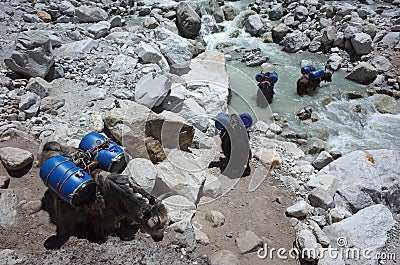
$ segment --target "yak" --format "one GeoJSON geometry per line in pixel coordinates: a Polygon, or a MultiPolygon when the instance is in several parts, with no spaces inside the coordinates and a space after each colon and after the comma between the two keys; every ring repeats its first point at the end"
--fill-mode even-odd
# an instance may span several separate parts
{"type": "Polygon", "coordinates": [[[308,94],[314,92],[319,86],[321,81],[330,82],[332,82],[332,75],[333,73],[328,72],[324,72],[321,77],[314,81],[311,80],[308,73],[305,74],[300,77],[297,82],[297,91],[298,95],[303,96],[304,94],[308,94]]]}

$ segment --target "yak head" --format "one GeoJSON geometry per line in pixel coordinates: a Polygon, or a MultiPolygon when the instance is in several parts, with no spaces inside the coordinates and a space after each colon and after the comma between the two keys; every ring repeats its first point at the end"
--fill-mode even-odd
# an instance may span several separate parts
{"type": "Polygon", "coordinates": [[[154,204],[150,204],[148,208],[144,213],[141,225],[141,230],[146,233],[150,234],[154,241],[162,241],[164,234],[164,232],[168,225],[168,215],[167,208],[160,202],[155,202],[154,204]]]}

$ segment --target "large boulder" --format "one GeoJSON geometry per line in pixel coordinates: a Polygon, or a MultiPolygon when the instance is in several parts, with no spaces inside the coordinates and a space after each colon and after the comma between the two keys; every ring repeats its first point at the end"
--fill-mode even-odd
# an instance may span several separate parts
{"type": "Polygon", "coordinates": [[[371,64],[377,69],[379,73],[382,73],[388,71],[393,68],[393,66],[390,61],[386,58],[380,55],[377,55],[371,60],[371,64]]]}
{"type": "Polygon", "coordinates": [[[399,43],[400,36],[400,32],[390,32],[386,34],[379,43],[378,45],[383,48],[385,48],[391,50],[399,43]]]}
{"type": "Polygon", "coordinates": [[[282,43],[284,47],[284,50],[291,53],[294,53],[300,50],[306,49],[310,43],[310,40],[307,35],[300,31],[297,30],[292,33],[287,34],[282,43]]]}
{"type": "Polygon", "coordinates": [[[347,263],[345,264],[364,265],[375,265],[379,264],[377,259],[373,258],[377,256],[382,250],[386,243],[388,231],[392,228],[395,222],[389,209],[383,205],[380,204],[371,206],[359,211],[358,213],[350,217],[326,227],[323,230],[333,244],[333,249],[345,249],[342,253],[346,253],[348,254],[341,257],[351,263],[347,263]],[[348,250],[358,250],[359,258],[355,258],[347,253],[357,253],[355,252],[348,252],[348,250]]]}
{"type": "Polygon", "coordinates": [[[170,67],[171,67],[171,71],[173,70],[178,72],[186,70],[189,66],[194,53],[194,47],[189,41],[174,33],[166,29],[160,28],[155,33],[157,41],[161,52],[167,60],[170,67]]]}
{"type": "Polygon", "coordinates": [[[350,39],[354,50],[356,54],[360,55],[364,55],[369,53],[373,51],[374,47],[373,46],[373,42],[371,36],[365,33],[356,33],[354,37],[350,39]]]}
{"type": "MultiPolygon", "coordinates": [[[[123,100],[119,102],[119,107],[114,108],[107,112],[104,119],[105,126],[117,141],[126,147],[126,151],[133,157],[151,158],[148,153],[156,153],[155,156],[164,148],[179,148],[183,150],[188,150],[188,147],[191,146],[194,133],[194,127],[175,120],[156,114],[146,107],[135,102],[127,100],[123,100]]],[[[152,161],[154,162],[154,156],[152,161]]]]}
{"type": "Polygon", "coordinates": [[[98,7],[93,7],[85,5],[84,5],[77,7],[75,10],[75,15],[76,19],[80,22],[87,23],[95,22],[104,21],[108,19],[108,15],[107,12],[102,9],[98,7]]]}
{"type": "Polygon", "coordinates": [[[263,27],[263,24],[261,20],[261,16],[257,14],[253,14],[255,15],[250,15],[247,19],[245,23],[245,27],[247,31],[248,32],[253,36],[258,36],[260,35],[260,31],[263,27]]]}
{"type": "Polygon", "coordinates": [[[283,23],[279,23],[279,24],[275,26],[272,30],[272,35],[274,42],[279,43],[286,35],[289,31],[289,28],[283,23]]]}
{"type": "Polygon", "coordinates": [[[199,34],[201,27],[201,17],[198,15],[190,2],[180,2],[177,8],[176,16],[177,16],[176,22],[179,30],[182,35],[183,36],[187,38],[194,38],[199,34]]]}
{"type": "Polygon", "coordinates": [[[223,53],[215,51],[208,51],[201,54],[193,60],[190,65],[191,71],[181,76],[186,81],[188,93],[187,97],[192,98],[205,110],[209,116],[214,117],[218,115],[218,113],[227,111],[227,104],[229,93],[229,77],[226,68],[226,61],[223,53]]]}
{"type": "Polygon", "coordinates": [[[360,62],[346,77],[346,79],[349,79],[357,82],[363,84],[368,83],[374,80],[378,74],[378,72],[370,63],[366,62],[360,62]]]}
{"type": "Polygon", "coordinates": [[[19,148],[11,147],[4,147],[0,149],[0,159],[5,168],[11,171],[17,171],[22,169],[32,164],[34,159],[34,157],[32,153],[28,151],[19,148]]]}
{"type": "Polygon", "coordinates": [[[202,131],[206,131],[210,124],[208,115],[207,114],[205,109],[197,103],[194,99],[190,98],[189,98],[182,103],[182,107],[180,111],[179,112],[180,116],[181,116],[186,119],[187,123],[192,125],[196,128],[202,131]]]}
{"type": "Polygon", "coordinates": [[[279,20],[282,18],[284,11],[283,13],[283,9],[282,4],[277,4],[273,6],[269,12],[269,19],[274,21],[279,20]]]}
{"type": "Polygon", "coordinates": [[[93,25],[88,28],[88,32],[94,35],[95,39],[98,39],[103,37],[107,35],[111,27],[111,23],[107,21],[101,21],[93,25]]]}
{"type": "Polygon", "coordinates": [[[400,184],[400,154],[394,150],[380,149],[382,150],[358,151],[352,152],[332,162],[320,171],[316,176],[329,175],[334,176],[338,179],[337,194],[341,195],[348,203],[353,211],[356,212],[366,207],[379,203],[386,204],[394,213],[400,210],[399,192],[400,184]]]}
{"type": "Polygon", "coordinates": [[[87,39],[83,40],[77,41],[62,45],[60,48],[54,50],[54,54],[58,57],[61,58],[65,57],[74,58],[82,58],[86,57],[87,53],[89,53],[93,50],[97,48],[99,44],[99,40],[87,39]]]}
{"type": "Polygon", "coordinates": [[[169,93],[171,89],[172,82],[169,78],[163,75],[154,73],[149,73],[141,78],[137,83],[135,93],[135,101],[140,104],[145,106],[151,109],[152,108],[161,105],[169,93]]]}

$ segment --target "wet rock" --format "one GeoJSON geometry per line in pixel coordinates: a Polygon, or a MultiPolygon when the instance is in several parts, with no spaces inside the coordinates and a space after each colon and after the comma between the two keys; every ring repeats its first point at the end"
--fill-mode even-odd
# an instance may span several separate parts
{"type": "Polygon", "coordinates": [[[286,209],[286,213],[289,217],[290,216],[298,218],[303,218],[307,216],[311,211],[312,210],[312,206],[307,203],[306,201],[302,200],[291,206],[286,209]]]}
{"type": "Polygon", "coordinates": [[[238,247],[241,254],[249,253],[255,251],[258,247],[262,246],[262,241],[254,232],[250,231],[246,231],[238,234],[238,236],[235,240],[237,248],[238,247]]]}
{"type": "Polygon", "coordinates": [[[176,14],[177,20],[177,27],[184,37],[189,38],[193,38],[197,36],[199,34],[201,26],[201,18],[196,12],[191,3],[187,2],[182,2],[178,5],[176,14]]]}
{"type": "Polygon", "coordinates": [[[134,189],[138,187],[150,194],[154,188],[157,176],[157,170],[154,165],[150,160],[142,158],[137,158],[130,160],[126,168],[122,174],[125,174],[129,176],[129,183],[134,189]]]}
{"type": "Polygon", "coordinates": [[[94,38],[97,39],[101,38],[107,35],[109,30],[111,27],[111,26],[110,22],[106,21],[101,21],[93,25],[88,28],[88,32],[94,35],[94,38]]]}
{"type": "Polygon", "coordinates": [[[21,97],[21,101],[19,105],[19,109],[25,113],[27,119],[28,118],[29,119],[37,115],[38,112],[40,107],[41,101],[40,97],[36,94],[34,93],[28,92],[21,97]]]}
{"type": "Polygon", "coordinates": [[[256,14],[252,15],[250,15],[247,19],[245,23],[245,27],[247,31],[248,32],[253,36],[260,36],[260,31],[263,27],[263,26],[260,15],[256,14]]]}
{"type": "Polygon", "coordinates": [[[210,258],[211,265],[239,265],[240,263],[239,259],[236,256],[232,251],[226,250],[222,250],[212,255],[210,258]]]}
{"type": "Polygon", "coordinates": [[[312,145],[307,149],[306,153],[311,154],[319,153],[325,150],[325,142],[321,140],[317,140],[310,144],[312,145]]]}
{"type": "Polygon", "coordinates": [[[383,114],[386,113],[395,114],[399,114],[400,112],[400,107],[397,100],[387,95],[381,94],[377,94],[370,97],[370,98],[375,107],[379,112],[383,114]]]}
{"type": "Polygon", "coordinates": [[[295,31],[286,35],[282,43],[283,47],[284,45],[284,50],[291,53],[294,53],[300,50],[306,49],[310,43],[310,40],[307,35],[302,32],[298,30],[295,31]]]}
{"type": "Polygon", "coordinates": [[[329,213],[332,221],[334,223],[342,221],[342,220],[351,216],[353,215],[348,211],[344,209],[338,207],[334,207],[336,208],[331,209],[329,213]]]}
{"type": "Polygon", "coordinates": [[[185,219],[191,219],[195,212],[196,212],[196,208],[195,204],[191,202],[185,197],[178,195],[174,195],[163,200],[163,202],[167,208],[168,212],[169,220],[173,222],[178,222],[185,219]]]}
{"type": "Polygon", "coordinates": [[[16,220],[16,216],[17,212],[16,210],[17,206],[17,198],[15,193],[13,189],[8,189],[3,192],[3,190],[0,197],[0,215],[1,217],[0,222],[0,226],[4,228],[13,225],[16,220]]]}
{"type": "Polygon", "coordinates": [[[356,54],[360,55],[364,55],[369,53],[373,51],[374,48],[371,36],[365,33],[356,33],[352,39],[351,37],[351,42],[353,47],[356,54]]]}
{"type": "Polygon", "coordinates": [[[281,19],[283,15],[283,9],[282,4],[277,4],[273,6],[269,12],[269,19],[273,21],[276,21],[281,19]]]}
{"type": "Polygon", "coordinates": [[[346,77],[346,78],[357,82],[363,84],[373,81],[373,79],[375,79],[378,74],[378,72],[375,67],[374,67],[370,64],[366,62],[360,62],[346,77]]]}
{"type": "Polygon", "coordinates": [[[98,7],[93,7],[85,5],[84,5],[77,7],[75,10],[75,15],[76,19],[80,22],[87,23],[104,21],[108,19],[108,16],[107,12],[102,9],[98,7]]]}
{"type": "MultiPolygon", "coordinates": [[[[377,204],[361,210],[354,215],[339,222],[323,228],[323,230],[330,239],[334,248],[339,247],[351,247],[359,249],[371,249],[370,256],[372,257],[381,252],[387,240],[387,232],[392,228],[395,223],[391,213],[388,208],[380,204],[377,204]]],[[[360,259],[351,259],[352,264],[359,265],[369,265],[376,264],[376,260],[368,259],[364,256],[360,254],[360,259]]]]}
{"type": "Polygon", "coordinates": [[[110,28],[121,27],[123,26],[123,24],[121,16],[118,15],[113,17],[110,20],[110,28]]]}
{"type": "Polygon", "coordinates": [[[141,78],[137,83],[135,93],[135,101],[140,104],[145,106],[151,109],[151,108],[156,107],[162,104],[165,99],[170,91],[172,83],[168,77],[159,74],[153,73],[149,73],[141,78]]]}
{"type": "Polygon", "coordinates": [[[207,197],[213,198],[217,198],[222,195],[222,185],[218,178],[212,175],[208,175],[206,178],[206,180],[203,187],[203,195],[207,197]]]}
{"type": "Polygon", "coordinates": [[[327,165],[331,162],[333,161],[333,159],[331,155],[327,152],[326,151],[322,151],[318,156],[312,163],[313,166],[318,169],[321,169],[327,165]]]}
{"type": "Polygon", "coordinates": [[[280,23],[272,29],[272,36],[275,43],[279,43],[287,34],[289,32],[289,28],[283,23],[280,23]]]}
{"type": "Polygon", "coordinates": [[[346,95],[348,99],[352,100],[355,99],[363,98],[363,94],[361,92],[355,91],[348,91],[346,95]]]}
{"type": "Polygon", "coordinates": [[[333,206],[333,198],[329,192],[323,189],[319,188],[314,188],[308,196],[308,200],[309,200],[311,205],[315,207],[319,207],[323,209],[327,210],[333,206]]]}
{"type": "Polygon", "coordinates": [[[22,169],[31,164],[32,164],[34,158],[33,154],[28,151],[22,149],[11,147],[4,147],[0,149],[0,158],[4,166],[11,171],[17,171],[22,169]]]}
{"type": "Polygon", "coordinates": [[[220,212],[211,210],[210,212],[206,213],[205,218],[206,220],[211,222],[213,227],[217,227],[222,226],[225,222],[225,216],[220,212]]]}

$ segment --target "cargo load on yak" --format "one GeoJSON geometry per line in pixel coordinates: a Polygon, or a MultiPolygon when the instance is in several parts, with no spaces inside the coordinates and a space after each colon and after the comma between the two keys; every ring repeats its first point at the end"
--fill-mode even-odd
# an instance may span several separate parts
{"type": "Polygon", "coordinates": [[[269,73],[271,72],[264,73],[262,72],[257,74],[255,78],[258,83],[257,97],[256,101],[258,106],[262,107],[266,107],[267,105],[272,103],[272,99],[275,92],[274,91],[274,85],[278,80],[278,74],[275,72],[269,73]]]}

